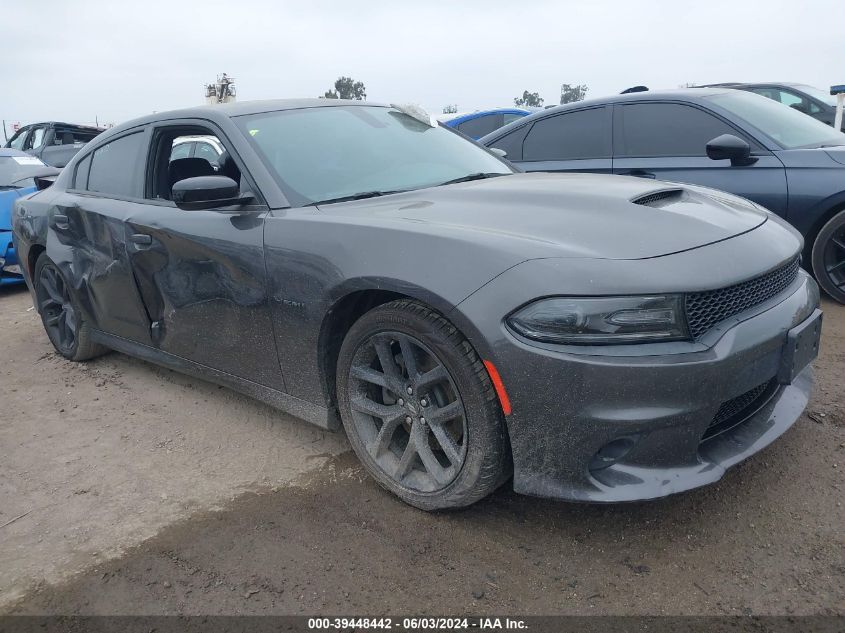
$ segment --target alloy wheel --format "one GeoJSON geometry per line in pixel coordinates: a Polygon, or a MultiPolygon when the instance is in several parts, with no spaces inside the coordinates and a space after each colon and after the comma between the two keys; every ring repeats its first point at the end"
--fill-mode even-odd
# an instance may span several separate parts
{"type": "Polygon", "coordinates": [[[77,315],[71,299],[69,291],[62,277],[54,265],[48,264],[41,268],[38,282],[37,293],[40,311],[46,328],[50,337],[62,350],[69,352],[73,349],[77,335],[77,315]]]}
{"type": "Polygon", "coordinates": [[[401,332],[387,331],[371,335],[356,350],[350,369],[348,388],[353,424],[368,453],[382,471],[402,486],[421,492],[435,492],[443,489],[455,480],[463,465],[467,451],[467,423],[463,401],[448,370],[432,351],[414,337],[401,332]]]}
{"type": "Polygon", "coordinates": [[[845,226],[838,231],[830,236],[825,247],[823,257],[823,263],[825,271],[833,285],[840,289],[845,290],[845,226]]]}

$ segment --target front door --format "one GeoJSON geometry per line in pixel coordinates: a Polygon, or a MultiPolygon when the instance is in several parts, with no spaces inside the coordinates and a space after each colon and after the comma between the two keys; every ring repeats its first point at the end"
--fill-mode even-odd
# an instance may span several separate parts
{"type": "Polygon", "coordinates": [[[147,203],[128,218],[125,227],[127,248],[134,277],[150,320],[152,344],[165,352],[271,388],[284,389],[269,312],[263,249],[263,234],[266,206],[260,203],[237,209],[181,210],[171,200],[171,186],[187,177],[220,174],[239,180],[242,190],[258,193],[248,175],[241,175],[241,165],[230,152],[221,156],[219,166],[199,157],[179,157],[178,148],[184,144],[182,137],[200,134],[217,136],[224,148],[229,149],[218,131],[188,121],[153,128],[145,194],[147,203]]]}
{"type": "Polygon", "coordinates": [[[676,182],[698,184],[726,191],[752,200],[784,217],[787,210],[787,189],[785,168],[779,159],[751,138],[711,113],[688,104],[652,102],[615,105],[613,173],[676,182]],[[706,144],[724,133],[744,138],[751,146],[756,162],[747,166],[733,166],[729,160],[710,160],[706,154],[706,144]]]}

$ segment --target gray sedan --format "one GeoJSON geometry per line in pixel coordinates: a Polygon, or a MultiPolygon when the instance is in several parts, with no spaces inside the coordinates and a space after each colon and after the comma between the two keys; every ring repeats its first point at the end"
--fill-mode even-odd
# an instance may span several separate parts
{"type": "Polygon", "coordinates": [[[565,499],[608,502],[658,497],[714,482],[732,465],[765,447],[793,424],[807,403],[820,328],[817,284],[799,268],[802,237],[785,222],[748,200],[702,187],[623,177],[516,173],[494,154],[433,123],[417,109],[334,100],[235,103],[147,116],[107,131],[79,152],[51,187],[15,204],[14,234],[21,265],[49,337],[59,354],[81,362],[113,349],[221,383],[331,430],[343,426],[356,453],[377,482],[410,504],[428,510],[468,505],[486,496],[511,477],[517,492],[565,499]],[[200,135],[214,138],[224,150],[214,165],[197,156],[172,157],[182,138],[200,135]]]}

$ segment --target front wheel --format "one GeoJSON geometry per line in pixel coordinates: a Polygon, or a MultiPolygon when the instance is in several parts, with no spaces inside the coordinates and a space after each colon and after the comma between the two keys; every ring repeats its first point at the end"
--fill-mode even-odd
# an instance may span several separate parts
{"type": "Polygon", "coordinates": [[[397,300],[373,309],[352,326],[341,347],[337,368],[337,396],[342,420],[353,449],[377,482],[411,505],[426,510],[445,509],[469,505],[489,494],[506,478],[509,466],[507,437],[502,412],[493,386],[483,364],[469,342],[442,316],[419,303],[408,300],[397,300]]]}
{"type": "Polygon", "coordinates": [[[812,251],[812,266],[815,277],[822,289],[829,294],[832,298],[840,303],[845,303],[845,211],[841,211],[823,226],[814,243],[812,251]]]}

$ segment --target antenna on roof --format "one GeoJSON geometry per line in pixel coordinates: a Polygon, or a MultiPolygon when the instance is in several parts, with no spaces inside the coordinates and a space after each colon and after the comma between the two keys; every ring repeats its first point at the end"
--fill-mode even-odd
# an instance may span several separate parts
{"type": "Polygon", "coordinates": [[[644,92],[649,90],[647,86],[640,85],[634,86],[624,90],[619,94],[628,94],[633,93],[644,92]]]}

